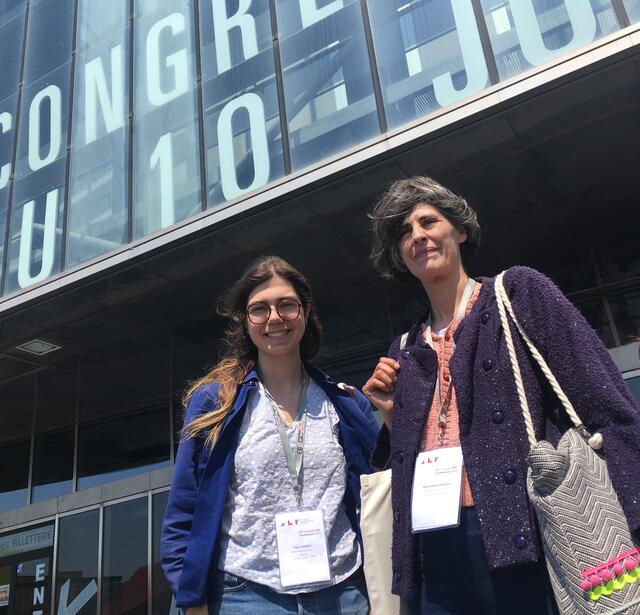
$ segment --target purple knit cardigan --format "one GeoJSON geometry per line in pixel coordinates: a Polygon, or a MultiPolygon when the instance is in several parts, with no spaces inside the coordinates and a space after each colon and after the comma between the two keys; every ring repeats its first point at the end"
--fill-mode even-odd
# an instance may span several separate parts
{"type": "MultiPolygon", "coordinates": [[[[489,565],[494,568],[536,561],[541,556],[541,546],[526,489],[528,443],[496,303],[492,278],[485,278],[478,299],[455,333],[456,348],[450,366],[459,412],[461,444],[489,565]]],[[[640,528],[640,412],[600,339],[560,290],[543,274],[525,267],[513,267],[505,274],[505,286],[518,319],[548,363],[587,428],[601,432],[604,439],[604,452],[611,478],[633,532],[640,528]]],[[[393,537],[393,592],[409,600],[418,590],[418,548],[410,523],[410,500],[413,475],[422,429],[433,398],[438,357],[420,336],[420,322],[411,327],[406,347],[400,351],[400,337],[393,341],[388,354],[400,362],[400,372],[396,388],[391,439],[383,426],[371,461],[375,468],[392,467],[393,537]]],[[[518,336],[513,336],[537,436],[556,445],[562,432],[570,425],[557,399],[544,382],[518,336]]]]}

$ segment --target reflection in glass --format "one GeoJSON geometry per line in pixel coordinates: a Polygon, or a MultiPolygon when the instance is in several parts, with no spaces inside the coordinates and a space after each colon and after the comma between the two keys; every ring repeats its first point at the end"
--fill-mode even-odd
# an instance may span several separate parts
{"type": "Polygon", "coordinates": [[[639,376],[625,380],[625,384],[628,386],[638,405],[640,406],[640,376],[639,376]]]}
{"type": "Polygon", "coordinates": [[[472,4],[466,0],[418,0],[412,3],[401,0],[368,0],[372,30],[388,125],[394,127],[446,106],[483,89],[490,84],[488,71],[472,4]]]}
{"type": "Polygon", "coordinates": [[[152,605],[153,615],[169,615],[172,611],[172,603],[173,599],[172,594],[161,567],[160,539],[163,520],[168,498],[168,491],[153,495],[152,544],[152,560],[153,564],[152,573],[152,605]]]}
{"type": "Polygon", "coordinates": [[[50,555],[44,555],[28,561],[20,561],[15,567],[15,587],[12,602],[12,615],[48,615],[52,612],[50,608],[51,582],[50,555]]]}
{"type": "MultiPolygon", "coordinates": [[[[12,161],[13,145],[16,132],[16,127],[15,122],[17,106],[17,96],[12,96],[0,101],[0,264],[3,258],[8,206],[8,197],[10,181],[10,177],[12,173],[12,161]]],[[[0,279],[0,290],[2,286],[0,279]]]]}
{"type": "Polygon", "coordinates": [[[169,466],[169,435],[167,427],[169,422],[168,409],[164,407],[153,411],[118,418],[94,425],[80,426],[78,449],[78,489],[82,489],[169,466]]]}
{"type": "Polygon", "coordinates": [[[606,314],[602,298],[598,298],[590,299],[586,301],[576,303],[576,306],[585,318],[589,324],[597,333],[606,347],[611,348],[615,346],[614,340],[608,318],[606,314]]]}
{"type": "Polygon", "coordinates": [[[212,206],[242,195],[282,176],[284,168],[268,0],[259,0],[239,4],[229,1],[200,3],[200,16],[206,160],[208,195],[208,206],[212,206]]]}
{"type": "Polygon", "coordinates": [[[27,176],[15,185],[12,199],[11,224],[8,249],[9,253],[8,273],[4,288],[9,292],[23,288],[45,279],[60,269],[60,243],[64,198],[64,185],[65,159],[61,158],[38,172],[27,176]]]}
{"type": "Polygon", "coordinates": [[[19,74],[24,28],[24,2],[17,3],[13,8],[3,9],[3,3],[0,1],[0,57],[3,61],[0,65],[0,101],[17,92],[18,88],[19,74]]]}
{"type": "Polygon", "coordinates": [[[373,91],[373,85],[360,5],[356,0],[333,0],[317,8],[321,3],[293,0],[276,0],[285,101],[290,138],[292,167],[298,169],[323,159],[378,134],[380,130],[373,91]]]}
{"type": "Polygon", "coordinates": [[[26,440],[21,442],[0,445],[0,479],[0,512],[27,505],[27,494],[30,442],[26,440]]]}
{"type": "Polygon", "coordinates": [[[173,224],[201,210],[201,201],[196,89],[193,22],[193,4],[191,0],[144,0],[136,3],[136,56],[134,146],[134,189],[133,236],[139,237],[173,224]]]}
{"type": "Polygon", "coordinates": [[[603,36],[619,29],[619,24],[610,0],[575,0],[571,2],[564,0],[520,0],[514,3],[503,0],[482,0],[482,6],[496,61],[500,78],[506,79],[532,67],[538,66],[586,45],[603,36]]]}
{"type": "Polygon", "coordinates": [[[32,502],[38,502],[71,492],[72,486],[74,447],[74,430],[67,431],[50,434],[40,434],[35,437],[33,474],[32,481],[32,502]]]}
{"type": "Polygon", "coordinates": [[[128,106],[128,17],[126,3],[97,3],[90,0],[81,0],[79,6],[78,29],[77,36],[79,50],[75,71],[74,105],[66,263],[70,267],[111,250],[127,241],[127,173],[128,133],[127,128],[128,106]]]}
{"type": "Polygon", "coordinates": [[[626,9],[631,23],[633,23],[640,20],[640,0],[623,0],[626,9]]]}
{"type": "Polygon", "coordinates": [[[10,207],[11,226],[10,231],[8,276],[4,283],[6,291],[14,291],[41,281],[59,270],[61,223],[63,207],[69,97],[72,13],[72,3],[51,3],[44,0],[36,0],[30,4],[21,104],[18,144],[15,168],[15,186],[10,207]]]}
{"type": "Polygon", "coordinates": [[[9,611],[9,606],[11,578],[11,566],[9,565],[4,566],[0,565],[0,615],[8,615],[9,611]]]}
{"type": "Polygon", "coordinates": [[[48,0],[32,0],[30,4],[28,21],[23,82],[29,84],[49,74],[57,68],[70,60],[71,56],[74,2],[52,2],[48,0]]]}
{"type": "MultiPolygon", "coordinates": [[[[98,509],[74,515],[59,518],[58,558],[56,578],[56,593],[58,605],[69,605],[82,595],[76,604],[79,608],[76,615],[95,615],[97,608],[98,546],[99,521],[98,509]]],[[[58,608],[56,612],[61,613],[62,609],[58,608]]]]}
{"type": "Polygon", "coordinates": [[[608,298],[610,299],[614,319],[619,336],[621,344],[626,344],[634,341],[640,337],[640,290],[636,289],[632,289],[623,292],[610,294],[608,298]]]}
{"type": "Polygon", "coordinates": [[[147,514],[147,498],[142,498],[104,508],[104,543],[101,611],[103,615],[146,615],[147,609],[147,545],[148,541],[147,514]]]}

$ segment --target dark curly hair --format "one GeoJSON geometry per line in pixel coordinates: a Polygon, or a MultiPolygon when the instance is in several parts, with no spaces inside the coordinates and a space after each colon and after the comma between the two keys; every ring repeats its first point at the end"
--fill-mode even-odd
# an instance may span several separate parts
{"type": "Polygon", "coordinates": [[[385,278],[407,281],[414,279],[403,263],[399,250],[400,229],[404,218],[417,204],[424,203],[435,207],[457,228],[466,232],[467,237],[461,248],[463,263],[467,264],[479,246],[481,233],[476,213],[462,196],[457,195],[436,181],[426,176],[416,176],[397,181],[390,185],[378,202],[374,205],[369,213],[369,217],[372,221],[372,246],[370,255],[375,269],[385,278]]]}

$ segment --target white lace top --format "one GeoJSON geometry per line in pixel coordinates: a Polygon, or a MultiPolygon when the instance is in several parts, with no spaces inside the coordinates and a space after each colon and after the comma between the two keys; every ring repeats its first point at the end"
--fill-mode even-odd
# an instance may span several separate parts
{"type": "MultiPolygon", "coordinates": [[[[234,469],[229,486],[220,535],[221,545],[219,569],[251,581],[265,585],[278,592],[284,593],[280,583],[275,528],[275,513],[297,510],[296,500],[270,403],[261,385],[250,393],[234,460],[234,469]]],[[[343,503],[346,486],[346,463],[343,451],[338,441],[338,416],[333,406],[320,386],[311,379],[307,399],[307,413],[303,463],[300,475],[303,510],[319,509],[323,510],[333,581],[296,590],[286,589],[287,593],[299,593],[318,590],[344,580],[361,566],[361,552],[343,503]]],[[[296,430],[294,424],[287,429],[291,442],[295,442],[296,430]]]]}

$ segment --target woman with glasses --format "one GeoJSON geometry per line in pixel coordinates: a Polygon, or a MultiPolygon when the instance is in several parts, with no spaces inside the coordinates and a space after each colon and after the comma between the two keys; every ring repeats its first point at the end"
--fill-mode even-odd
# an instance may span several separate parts
{"type": "Polygon", "coordinates": [[[369,608],[364,582],[358,525],[359,475],[370,472],[368,460],[379,431],[367,399],[351,387],[339,386],[310,363],[321,346],[321,329],[314,307],[309,286],[303,275],[281,258],[270,256],[256,260],[223,296],[218,311],[229,320],[218,365],[190,386],[185,395],[186,414],[162,534],[162,565],[178,604],[189,615],[256,613],[264,614],[307,613],[367,615],[369,608]]]}
{"type": "MultiPolygon", "coordinates": [[[[393,539],[392,590],[406,600],[409,612],[430,615],[545,615],[556,611],[526,484],[529,446],[495,296],[493,278],[472,279],[465,266],[479,244],[480,228],[474,210],[459,196],[428,177],[414,177],[393,183],[373,209],[373,262],[384,277],[420,283],[430,308],[409,331],[395,340],[363,388],[366,395],[380,411],[385,421],[373,458],[374,466],[392,468],[393,539]]],[[[515,313],[591,432],[601,432],[609,473],[632,531],[640,529],[640,473],[629,468],[640,455],[640,414],[621,377],[598,336],[560,290],[543,274],[525,267],[511,267],[503,279],[515,313]]],[[[536,435],[556,445],[567,424],[557,402],[523,344],[516,348],[536,435]]]]}

